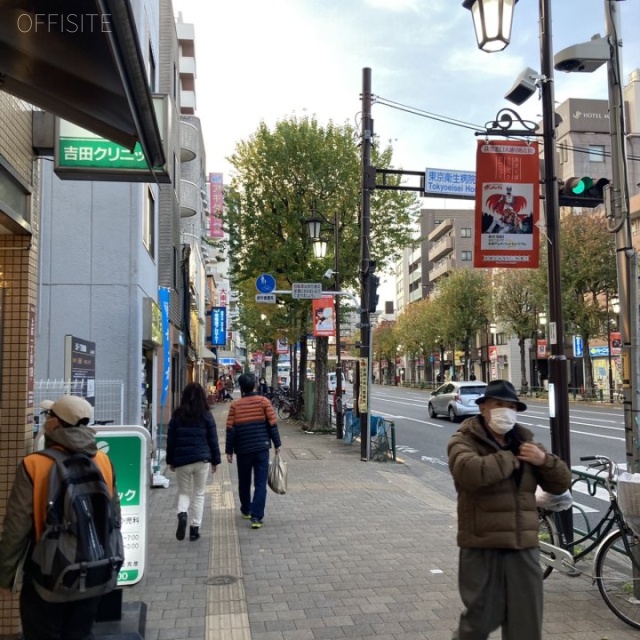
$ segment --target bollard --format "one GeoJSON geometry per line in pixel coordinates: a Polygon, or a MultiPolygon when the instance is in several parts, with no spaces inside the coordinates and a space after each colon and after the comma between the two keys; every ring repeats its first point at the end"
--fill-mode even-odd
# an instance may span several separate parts
{"type": "Polygon", "coordinates": [[[604,400],[603,391],[603,389],[599,389],[600,400],[601,404],[604,400]]]}
{"type": "Polygon", "coordinates": [[[391,438],[391,442],[392,456],[393,461],[396,461],[396,451],[395,430],[395,424],[392,420],[392,422],[390,422],[391,438]]]}

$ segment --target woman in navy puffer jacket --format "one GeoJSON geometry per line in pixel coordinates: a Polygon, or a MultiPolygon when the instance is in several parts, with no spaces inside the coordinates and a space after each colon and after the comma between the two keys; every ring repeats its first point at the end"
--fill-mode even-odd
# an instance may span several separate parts
{"type": "Polygon", "coordinates": [[[179,491],[177,508],[178,522],[176,537],[179,541],[184,539],[187,525],[189,507],[192,506],[190,533],[190,540],[194,541],[200,538],[200,529],[204,507],[204,493],[210,467],[214,474],[221,460],[216,425],[207,403],[205,391],[200,384],[194,382],[188,384],[183,391],[180,405],[175,411],[170,421],[168,431],[166,461],[172,471],[176,471],[179,491]]]}

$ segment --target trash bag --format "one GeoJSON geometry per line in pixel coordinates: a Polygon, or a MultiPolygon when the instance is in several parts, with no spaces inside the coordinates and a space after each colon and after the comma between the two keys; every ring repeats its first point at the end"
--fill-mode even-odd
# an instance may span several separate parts
{"type": "Polygon", "coordinates": [[[268,487],[274,492],[281,495],[285,494],[287,490],[287,464],[277,452],[273,460],[269,463],[268,480],[268,487]]]}

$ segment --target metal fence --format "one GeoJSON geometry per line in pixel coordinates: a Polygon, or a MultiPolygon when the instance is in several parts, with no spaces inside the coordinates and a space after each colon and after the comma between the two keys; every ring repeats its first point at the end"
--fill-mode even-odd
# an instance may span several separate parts
{"type": "MultiPolygon", "coordinates": [[[[94,385],[95,396],[94,411],[94,421],[111,420],[115,424],[124,424],[124,382],[120,380],[95,380],[94,385]]],[[[45,379],[35,381],[34,398],[34,405],[37,411],[40,404],[43,400],[54,400],[64,394],[83,395],[83,381],[70,381],[45,379]]]]}

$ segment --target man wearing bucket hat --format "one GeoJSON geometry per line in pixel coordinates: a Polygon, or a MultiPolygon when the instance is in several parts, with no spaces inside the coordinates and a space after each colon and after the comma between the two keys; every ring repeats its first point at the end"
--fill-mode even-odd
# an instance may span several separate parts
{"type": "Polygon", "coordinates": [[[535,494],[538,485],[551,494],[561,494],[571,486],[571,473],[565,463],[534,442],[532,432],[516,422],[517,412],[526,411],[527,405],[520,401],[512,384],[504,380],[495,380],[487,385],[484,395],[476,400],[480,408],[480,415],[466,419],[448,443],[449,466],[458,495],[459,590],[465,608],[453,638],[459,640],[481,640],[487,638],[492,631],[502,626],[502,640],[540,640],[542,636],[542,573],[539,562],[538,537],[538,517],[535,494]]]}

